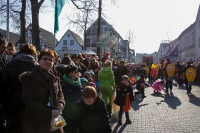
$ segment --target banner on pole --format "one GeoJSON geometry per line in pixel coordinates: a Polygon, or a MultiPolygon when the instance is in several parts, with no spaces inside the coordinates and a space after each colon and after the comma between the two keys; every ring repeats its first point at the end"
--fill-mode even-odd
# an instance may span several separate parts
{"type": "Polygon", "coordinates": [[[65,0],[55,0],[55,16],[54,29],[54,33],[58,33],[56,32],[59,31],[59,23],[58,18],[60,14],[65,3],[65,0]]]}

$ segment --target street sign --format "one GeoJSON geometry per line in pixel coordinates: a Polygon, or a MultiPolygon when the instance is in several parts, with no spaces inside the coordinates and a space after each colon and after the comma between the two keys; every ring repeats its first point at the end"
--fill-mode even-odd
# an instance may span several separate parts
{"type": "Polygon", "coordinates": [[[97,42],[97,47],[107,47],[107,44],[102,42],[97,42]]]}

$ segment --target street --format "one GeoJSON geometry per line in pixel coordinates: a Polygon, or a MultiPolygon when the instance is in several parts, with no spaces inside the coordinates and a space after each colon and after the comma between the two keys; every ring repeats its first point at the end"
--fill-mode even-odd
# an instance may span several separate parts
{"type": "MultiPolygon", "coordinates": [[[[111,120],[112,124],[113,133],[170,133],[200,133],[200,114],[199,116],[200,108],[200,86],[192,86],[192,95],[188,96],[186,92],[185,86],[179,87],[174,84],[172,92],[166,93],[162,91],[161,93],[153,93],[153,89],[150,87],[145,88],[145,94],[147,97],[141,100],[141,94],[136,97],[134,102],[132,102],[132,109],[129,111],[132,122],[130,125],[124,124],[121,126],[117,126],[117,120],[111,120]]],[[[125,121],[125,114],[123,114],[122,118],[123,124],[125,121]]]]}

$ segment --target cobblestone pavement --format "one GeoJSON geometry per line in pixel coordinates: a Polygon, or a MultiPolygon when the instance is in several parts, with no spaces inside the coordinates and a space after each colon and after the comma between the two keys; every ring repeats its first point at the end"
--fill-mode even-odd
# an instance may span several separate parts
{"type": "MultiPolygon", "coordinates": [[[[112,119],[112,125],[113,133],[170,133],[200,133],[200,86],[192,86],[192,95],[188,96],[186,93],[185,86],[179,87],[174,84],[172,92],[166,93],[162,91],[161,93],[153,93],[153,89],[150,87],[145,88],[145,94],[147,97],[141,100],[141,94],[137,95],[134,102],[132,102],[132,109],[129,111],[132,122],[130,125],[124,124],[120,126],[117,125],[117,120],[112,119]]],[[[123,114],[122,118],[123,123],[125,123],[125,114],[123,114]]]]}

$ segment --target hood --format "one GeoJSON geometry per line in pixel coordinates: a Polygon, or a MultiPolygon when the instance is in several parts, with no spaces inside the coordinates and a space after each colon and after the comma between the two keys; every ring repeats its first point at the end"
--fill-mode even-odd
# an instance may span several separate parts
{"type": "Polygon", "coordinates": [[[101,71],[108,73],[106,72],[111,72],[112,69],[109,67],[103,67],[102,66],[101,71]]]}
{"type": "Polygon", "coordinates": [[[29,71],[25,71],[27,72],[23,72],[23,73],[19,75],[19,80],[22,82],[25,77],[26,79],[26,77],[31,75],[31,72],[29,71]]]}

